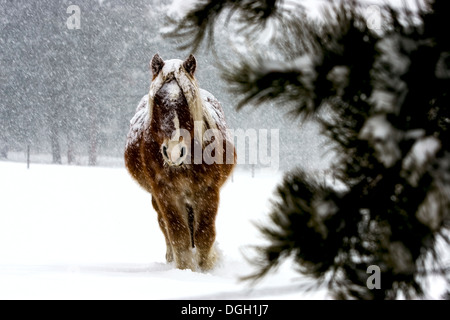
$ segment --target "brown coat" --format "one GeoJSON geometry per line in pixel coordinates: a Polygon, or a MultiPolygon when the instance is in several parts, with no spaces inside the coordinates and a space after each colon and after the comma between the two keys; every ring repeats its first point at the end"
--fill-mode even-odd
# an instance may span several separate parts
{"type": "Polygon", "coordinates": [[[218,101],[209,93],[199,88],[193,76],[196,66],[195,58],[191,55],[186,61],[176,60],[164,61],[156,54],[151,61],[153,77],[149,95],[144,97],[139,105],[135,116],[132,120],[125,151],[125,161],[127,169],[135,180],[146,190],[152,194],[152,204],[158,215],[158,221],[166,240],[167,251],[166,258],[168,262],[175,260],[176,268],[195,270],[197,264],[203,271],[213,268],[217,256],[213,246],[215,239],[215,220],[219,204],[220,189],[231,173],[236,161],[236,153],[232,142],[227,136],[223,111],[218,101]],[[196,256],[194,257],[192,248],[196,246],[196,256]]]}

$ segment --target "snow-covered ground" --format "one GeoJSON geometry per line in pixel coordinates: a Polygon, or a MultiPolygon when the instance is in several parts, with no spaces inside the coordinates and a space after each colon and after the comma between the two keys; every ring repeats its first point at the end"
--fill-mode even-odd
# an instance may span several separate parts
{"type": "Polygon", "coordinates": [[[217,220],[217,244],[221,254],[220,264],[209,274],[176,269],[165,261],[165,242],[156,220],[156,215],[151,206],[150,196],[135,183],[123,168],[98,168],[33,164],[28,171],[25,163],[0,162],[0,299],[319,299],[328,298],[324,290],[314,293],[300,292],[298,286],[307,283],[287,264],[255,286],[239,281],[239,277],[250,274],[254,270],[243,255],[252,256],[252,251],[249,246],[263,242],[253,223],[263,221],[269,209],[272,192],[281,177],[281,173],[257,172],[254,179],[247,171],[236,171],[233,181],[228,182],[221,192],[221,203],[217,220]]]}

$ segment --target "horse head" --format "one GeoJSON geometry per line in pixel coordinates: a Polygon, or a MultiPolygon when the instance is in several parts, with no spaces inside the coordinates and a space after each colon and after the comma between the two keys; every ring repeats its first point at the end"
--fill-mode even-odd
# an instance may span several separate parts
{"type": "Polygon", "coordinates": [[[150,88],[149,101],[151,113],[151,129],[156,142],[159,144],[162,156],[165,163],[170,166],[178,166],[182,165],[190,154],[192,138],[194,136],[195,121],[199,115],[198,104],[201,103],[201,99],[198,95],[198,86],[195,80],[194,75],[196,67],[196,59],[192,54],[184,61],[176,59],[164,61],[157,53],[152,59],[150,65],[153,76],[152,84],[150,88]]]}

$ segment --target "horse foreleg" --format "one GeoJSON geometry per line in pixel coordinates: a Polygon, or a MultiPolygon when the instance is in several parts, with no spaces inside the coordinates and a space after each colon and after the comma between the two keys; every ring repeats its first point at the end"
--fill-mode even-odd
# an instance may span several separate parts
{"type": "Polygon", "coordinates": [[[170,263],[174,260],[173,255],[173,251],[171,243],[169,239],[168,234],[167,227],[160,209],[159,208],[155,198],[152,195],[152,204],[154,208],[157,213],[158,222],[161,230],[163,232],[166,244],[166,261],[170,263]]]}
{"type": "Polygon", "coordinates": [[[191,241],[190,232],[185,210],[180,210],[175,204],[174,206],[175,201],[161,201],[163,202],[158,202],[165,226],[166,226],[167,238],[172,251],[176,266],[179,269],[189,269],[194,270],[193,257],[191,246],[191,241]]]}
{"type": "Polygon", "coordinates": [[[214,245],[216,235],[215,224],[216,215],[218,210],[219,198],[219,190],[211,190],[206,194],[205,194],[200,197],[195,210],[195,214],[196,226],[194,236],[194,240],[197,251],[196,250],[198,266],[205,271],[213,268],[217,259],[217,254],[215,250],[214,245]]]}

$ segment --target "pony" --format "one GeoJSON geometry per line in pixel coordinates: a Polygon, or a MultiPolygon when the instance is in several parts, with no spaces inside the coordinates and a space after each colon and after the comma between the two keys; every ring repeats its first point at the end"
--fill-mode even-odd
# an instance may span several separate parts
{"type": "Polygon", "coordinates": [[[192,54],[184,61],[176,59],[165,61],[156,53],[151,60],[150,65],[152,76],[149,93],[142,98],[131,121],[124,154],[126,168],[139,185],[151,194],[153,208],[156,212],[159,225],[166,241],[166,259],[168,263],[175,261],[176,268],[196,270],[198,266],[203,271],[213,269],[218,257],[214,244],[216,235],[215,221],[219,205],[220,190],[232,172],[236,162],[236,152],[232,140],[228,134],[224,113],[219,101],[209,92],[200,88],[194,75],[198,63],[192,54]]]}

